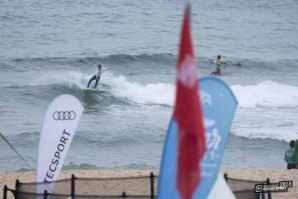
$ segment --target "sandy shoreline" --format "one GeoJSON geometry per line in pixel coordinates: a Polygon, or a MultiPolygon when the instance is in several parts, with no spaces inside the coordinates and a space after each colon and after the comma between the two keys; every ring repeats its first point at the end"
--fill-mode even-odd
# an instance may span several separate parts
{"type": "MultiPolygon", "coordinates": [[[[276,183],[280,181],[291,180],[293,181],[293,187],[288,187],[288,192],[276,193],[272,195],[274,199],[279,198],[288,198],[292,199],[297,198],[298,192],[298,170],[266,170],[238,169],[228,170],[222,169],[221,172],[223,173],[227,173],[229,178],[235,178],[240,179],[260,181],[264,181],[268,178],[270,178],[271,183],[276,183]]],[[[62,171],[58,179],[63,179],[70,178],[72,173],[77,177],[86,178],[97,178],[120,177],[147,176],[149,176],[151,171],[156,175],[158,175],[158,171],[154,170],[68,170],[66,171],[62,171]]],[[[15,188],[15,180],[18,179],[22,182],[34,182],[35,178],[35,172],[2,172],[0,175],[0,196],[2,199],[3,193],[3,188],[5,184],[10,188],[15,188]]],[[[138,186],[143,187],[142,183],[138,183],[138,186]]],[[[13,198],[11,194],[9,194],[9,198],[13,198]]],[[[137,186],[133,188],[138,189],[137,186]]]]}

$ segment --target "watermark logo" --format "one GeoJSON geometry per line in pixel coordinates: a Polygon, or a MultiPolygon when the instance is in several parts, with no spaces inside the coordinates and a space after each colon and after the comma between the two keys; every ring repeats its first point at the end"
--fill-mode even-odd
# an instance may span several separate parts
{"type": "Polygon", "coordinates": [[[284,192],[288,191],[288,187],[292,187],[293,183],[292,181],[280,181],[277,183],[273,183],[266,185],[268,184],[256,184],[255,187],[255,193],[259,193],[276,192],[284,192]]]}

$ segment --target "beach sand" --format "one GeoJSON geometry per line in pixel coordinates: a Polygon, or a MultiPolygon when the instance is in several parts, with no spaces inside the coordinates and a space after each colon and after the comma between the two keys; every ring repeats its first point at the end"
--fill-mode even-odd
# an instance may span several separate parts
{"type": "MultiPolygon", "coordinates": [[[[285,199],[283,198],[292,199],[297,198],[298,192],[298,170],[266,170],[238,169],[228,170],[222,169],[221,172],[227,174],[229,178],[243,179],[247,180],[264,181],[269,177],[271,183],[276,183],[280,181],[285,181],[289,180],[293,181],[293,187],[289,187],[287,192],[273,193],[271,198],[278,199],[285,199]]],[[[72,173],[79,178],[99,178],[122,177],[149,176],[152,171],[154,175],[158,175],[158,171],[150,170],[68,170],[66,171],[62,171],[58,179],[63,179],[70,178],[72,173]]],[[[0,199],[3,195],[3,188],[5,184],[10,188],[14,189],[15,185],[15,180],[18,179],[22,182],[35,182],[35,172],[4,172],[0,174],[0,199]]],[[[140,189],[143,194],[149,194],[148,183],[147,177],[146,181],[139,181],[132,186],[128,187],[122,186],[128,194],[140,193],[140,189]]],[[[100,188],[104,192],[108,193],[112,193],[110,189],[115,188],[119,191],[119,188],[116,188],[119,184],[119,181],[108,181],[109,185],[103,184],[102,183],[102,187],[95,187],[97,192],[100,188]]],[[[88,186],[87,190],[90,190],[89,194],[95,193],[91,190],[95,188],[93,188],[86,182],[81,184],[81,186],[88,186]]],[[[9,194],[9,199],[13,198],[12,194],[9,194]]]]}

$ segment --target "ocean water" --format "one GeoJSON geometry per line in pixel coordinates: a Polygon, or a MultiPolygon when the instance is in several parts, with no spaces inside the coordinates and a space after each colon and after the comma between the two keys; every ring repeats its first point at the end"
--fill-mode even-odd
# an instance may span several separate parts
{"type": "MultiPolygon", "coordinates": [[[[0,1],[0,131],[29,163],[30,167],[24,163],[4,141],[0,139],[0,171],[12,171],[35,168],[40,131],[44,116],[49,103],[58,95],[66,93],[76,96],[82,103],[85,109],[64,165],[64,169],[158,169],[162,152],[163,143],[173,108],[175,89],[175,71],[181,22],[185,2],[176,0],[157,0],[153,1],[137,0],[128,1],[120,0],[79,0],[65,1],[25,0],[23,1],[0,1]],[[85,89],[88,81],[95,71],[97,63],[104,64],[104,71],[98,89],[103,92],[90,92],[85,89]]],[[[199,76],[208,76],[216,67],[210,60],[220,54],[228,64],[222,68],[223,76],[219,77],[230,86],[239,103],[234,119],[221,168],[286,168],[283,156],[291,139],[298,139],[298,57],[298,2],[294,0],[269,0],[253,1],[249,0],[223,1],[212,0],[208,1],[192,1],[192,14],[191,19],[193,42],[199,76]],[[238,67],[236,63],[241,63],[244,67],[238,67]]]]}

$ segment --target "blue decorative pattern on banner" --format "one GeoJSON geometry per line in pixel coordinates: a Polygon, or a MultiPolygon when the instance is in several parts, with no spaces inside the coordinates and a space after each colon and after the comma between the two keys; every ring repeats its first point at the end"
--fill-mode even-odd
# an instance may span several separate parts
{"type": "MultiPolygon", "coordinates": [[[[198,198],[203,199],[207,198],[209,193],[212,188],[217,176],[227,139],[228,139],[229,131],[237,105],[237,100],[228,86],[221,80],[215,77],[204,77],[199,80],[201,101],[203,110],[205,133],[207,149],[204,158],[201,163],[202,178],[196,190],[193,195],[193,198],[198,198]]],[[[175,121],[171,119],[165,142],[160,171],[158,198],[181,198],[176,189],[177,140],[177,126],[175,121]]]]}

